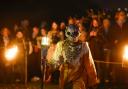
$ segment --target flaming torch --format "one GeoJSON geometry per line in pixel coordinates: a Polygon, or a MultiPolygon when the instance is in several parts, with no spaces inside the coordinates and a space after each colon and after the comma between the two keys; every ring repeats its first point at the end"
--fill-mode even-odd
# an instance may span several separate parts
{"type": "Polygon", "coordinates": [[[18,49],[17,46],[13,46],[12,48],[6,50],[5,52],[5,56],[8,61],[12,61],[15,57],[17,53],[18,49]]]}
{"type": "Polygon", "coordinates": [[[124,51],[122,64],[122,67],[128,67],[128,44],[126,47],[125,45],[124,51]]]}

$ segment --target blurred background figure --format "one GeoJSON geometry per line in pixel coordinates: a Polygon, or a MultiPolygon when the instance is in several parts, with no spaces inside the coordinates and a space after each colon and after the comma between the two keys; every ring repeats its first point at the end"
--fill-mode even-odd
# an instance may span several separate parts
{"type": "MultiPolygon", "coordinates": [[[[127,36],[128,32],[128,24],[126,15],[125,11],[121,10],[119,11],[117,11],[115,15],[115,21],[113,25],[111,26],[111,30],[112,38],[111,36],[112,40],[112,61],[117,62],[121,62],[122,60],[122,58],[124,47],[128,42],[128,34],[127,36]]],[[[112,68],[112,76],[113,82],[114,84],[119,83],[126,83],[127,85],[128,81],[127,82],[128,78],[126,74],[127,74],[127,71],[126,71],[122,69],[121,70],[121,65],[114,65],[112,68]]]]}
{"type": "MultiPolygon", "coordinates": [[[[92,56],[94,60],[103,61],[103,53],[102,44],[102,40],[99,39],[100,35],[99,37],[99,33],[101,26],[100,25],[100,21],[99,20],[95,18],[96,19],[92,19],[91,27],[90,28],[90,32],[87,34],[89,34],[88,39],[89,44],[92,55],[92,56]]],[[[99,66],[103,65],[99,63],[96,63],[96,67],[99,80],[102,79],[100,77],[102,76],[100,76],[102,72],[102,68],[99,66]]]]}
{"type": "Polygon", "coordinates": [[[123,46],[128,40],[128,34],[127,36],[128,32],[128,29],[127,31],[128,27],[128,24],[126,16],[126,13],[125,12],[121,10],[121,11],[116,12],[115,17],[115,21],[111,28],[112,38],[113,43],[112,43],[114,48],[113,49],[114,52],[114,50],[117,51],[112,53],[116,53],[112,55],[114,56],[113,57],[118,59],[118,61],[122,61],[120,60],[122,57],[122,51],[123,51],[121,47],[123,47],[123,46]]]}
{"type": "Polygon", "coordinates": [[[71,16],[68,20],[68,25],[75,24],[75,21],[71,16]]]}
{"type": "MultiPolygon", "coordinates": [[[[110,62],[111,61],[110,56],[111,58],[111,46],[112,48],[111,43],[111,35],[110,30],[111,22],[108,18],[104,18],[102,22],[102,24],[101,28],[99,32],[99,38],[101,41],[102,48],[103,52],[103,61],[106,62],[110,62]]],[[[100,68],[101,66],[101,76],[100,74],[101,83],[108,83],[110,80],[110,73],[111,69],[109,64],[108,63],[106,64],[101,64],[100,68]]]]}
{"type": "Polygon", "coordinates": [[[50,40],[51,40],[53,36],[56,36],[60,38],[60,32],[58,24],[56,22],[52,22],[50,31],[48,32],[48,36],[50,40]]]}
{"type": "Polygon", "coordinates": [[[11,44],[12,37],[10,31],[7,27],[4,27],[1,32],[1,45],[3,45],[5,47],[9,46],[10,42],[11,44]]]}
{"type": "Polygon", "coordinates": [[[20,25],[20,29],[22,29],[24,34],[27,39],[29,39],[31,35],[30,33],[31,27],[30,29],[30,24],[29,20],[25,19],[23,20],[22,20],[20,25]]]}
{"type": "Polygon", "coordinates": [[[43,37],[47,36],[47,29],[45,28],[41,28],[41,36],[43,37]]]}
{"type": "Polygon", "coordinates": [[[89,34],[88,39],[90,47],[92,54],[93,58],[96,59],[102,59],[102,55],[103,57],[102,53],[104,53],[100,51],[102,50],[98,50],[102,48],[100,47],[103,45],[98,44],[102,41],[99,40],[99,33],[101,26],[100,25],[100,21],[97,19],[93,19],[91,24],[90,31],[88,34],[89,34]]]}
{"type": "Polygon", "coordinates": [[[83,24],[81,23],[78,24],[80,34],[79,39],[80,41],[85,42],[86,42],[86,38],[87,34],[86,30],[83,24]]]}
{"type": "MultiPolygon", "coordinates": [[[[26,77],[25,72],[25,67],[26,69],[25,65],[26,67],[25,62],[27,60],[29,64],[29,61],[30,60],[25,58],[27,57],[25,56],[27,56],[28,59],[28,55],[29,56],[32,52],[33,51],[32,44],[29,40],[26,40],[24,35],[23,30],[20,29],[16,31],[16,38],[14,39],[14,43],[17,47],[18,48],[18,52],[14,63],[14,77],[13,81],[16,82],[25,83],[25,75],[26,77]],[[27,51],[27,54],[26,53],[27,51]]],[[[30,72],[26,73],[29,75],[30,72]]],[[[28,63],[28,67],[29,65],[28,63]]],[[[29,69],[28,70],[29,72],[29,69]]]]}
{"type": "Polygon", "coordinates": [[[40,33],[40,35],[38,35],[37,39],[36,37],[38,48],[42,49],[41,48],[41,42],[43,37],[47,37],[47,29],[44,27],[45,28],[41,28],[38,33],[40,33]]]}
{"type": "Polygon", "coordinates": [[[9,28],[5,27],[4,28],[3,27],[1,31],[0,42],[0,70],[3,70],[1,71],[0,72],[0,82],[9,82],[6,80],[10,80],[8,73],[9,73],[8,69],[10,69],[10,67],[7,62],[5,57],[5,53],[4,55],[6,49],[7,49],[11,46],[13,37],[12,36],[9,28]],[[3,77],[4,76],[6,77],[3,77]]]}
{"type": "Polygon", "coordinates": [[[66,26],[65,22],[61,22],[60,25],[60,30],[59,28],[60,32],[60,39],[63,40],[66,38],[65,33],[66,26]]]}
{"type": "Polygon", "coordinates": [[[29,60],[30,65],[29,63],[30,67],[30,79],[34,79],[35,78],[40,79],[41,77],[41,48],[39,40],[38,42],[39,32],[39,28],[35,26],[36,27],[33,27],[31,36],[31,40],[33,49],[32,55],[31,53],[29,60]]]}

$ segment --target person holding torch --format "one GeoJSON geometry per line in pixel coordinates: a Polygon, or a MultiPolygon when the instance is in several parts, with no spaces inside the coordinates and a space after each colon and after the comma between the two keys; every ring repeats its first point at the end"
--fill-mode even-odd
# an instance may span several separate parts
{"type": "Polygon", "coordinates": [[[15,58],[14,65],[15,79],[16,82],[25,83],[26,85],[27,81],[27,77],[28,75],[27,72],[28,72],[27,69],[28,64],[27,66],[28,62],[27,64],[28,58],[27,60],[29,54],[30,55],[32,52],[33,51],[31,42],[25,39],[23,32],[21,29],[18,29],[16,32],[16,37],[13,42],[14,42],[14,43],[17,47],[18,50],[15,58]]]}

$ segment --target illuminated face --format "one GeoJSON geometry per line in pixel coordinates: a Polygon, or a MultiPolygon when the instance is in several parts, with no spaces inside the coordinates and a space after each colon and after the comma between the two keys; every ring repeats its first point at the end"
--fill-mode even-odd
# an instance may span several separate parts
{"type": "Polygon", "coordinates": [[[120,12],[118,15],[118,20],[122,20],[121,21],[125,20],[126,17],[125,12],[120,12]]]}
{"type": "Polygon", "coordinates": [[[64,29],[65,27],[65,23],[63,21],[60,25],[60,29],[64,29]]]}
{"type": "Polygon", "coordinates": [[[52,25],[52,29],[56,30],[58,27],[57,23],[55,22],[53,22],[52,25]]]}
{"type": "Polygon", "coordinates": [[[66,30],[66,35],[67,39],[71,41],[72,42],[78,41],[77,40],[77,39],[79,35],[79,29],[74,25],[69,25],[66,30]]]}
{"type": "Polygon", "coordinates": [[[98,27],[99,25],[97,20],[93,20],[92,24],[94,28],[95,27],[98,27]]]}
{"type": "Polygon", "coordinates": [[[46,36],[46,30],[45,29],[41,29],[41,34],[42,36],[46,36]]]}
{"type": "Polygon", "coordinates": [[[80,32],[84,30],[85,30],[84,26],[81,24],[79,24],[79,30],[80,32]]]}
{"type": "Polygon", "coordinates": [[[39,32],[39,29],[36,27],[33,28],[33,32],[36,36],[39,32]]]}
{"type": "Polygon", "coordinates": [[[70,24],[74,24],[74,22],[75,24],[74,19],[70,18],[68,21],[69,26],[70,24]]]}
{"type": "Polygon", "coordinates": [[[8,28],[4,28],[2,33],[4,37],[5,36],[8,36],[9,35],[9,31],[8,28]]]}
{"type": "Polygon", "coordinates": [[[110,24],[110,21],[108,19],[104,19],[106,20],[103,20],[103,25],[105,28],[109,28],[110,24]]]}
{"type": "Polygon", "coordinates": [[[17,32],[16,37],[20,39],[21,38],[23,38],[23,33],[21,32],[17,32]]]}

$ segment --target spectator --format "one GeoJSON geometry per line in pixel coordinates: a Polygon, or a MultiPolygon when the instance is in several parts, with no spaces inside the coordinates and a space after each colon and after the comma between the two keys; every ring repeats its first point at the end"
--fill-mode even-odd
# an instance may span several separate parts
{"type": "Polygon", "coordinates": [[[77,26],[79,26],[79,30],[80,34],[79,39],[80,41],[85,42],[86,40],[87,33],[86,32],[84,25],[82,23],[78,23],[80,24],[77,26]]]}
{"type": "Polygon", "coordinates": [[[1,34],[2,36],[0,40],[1,40],[1,46],[2,44],[4,48],[5,47],[9,46],[10,42],[11,42],[12,38],[10,31],[6,26],[4,29],[3,27],[1,34]]]}
{"type": "MultiPolygon", "coordinates": [[[[91,49],[92,57],[95,59],[93,60],[103,61],[103,56],[102,43],[101,45],[102,40],[99,39],[99,33],[101,26],[100,28],[100,23],[97,19],[93,19],[92,22],[92,24],[90,25],[92,25],[90,29],[89,37],[88,42],[89,40],[90,51],[91,49]]],[[[101,78],[102,68],[100,66],[102,65],[100,63],[96,63],[96,67],[99,80],[101,79],[100,76],[101,78]]]]}
{"type": "Polygon", "coordinates": [[[75,21],[71,16],[68,20],[68,25],[73,24],[75,24],[75,21]]]}
{"type": "Polygon", "coordinates": [[[64,22],[61,22],[60,25],[60,39],[63,40],[66,38],[65,33],[66,26],[64,22]]]}
{"type": "MultiPolygon", "coordinates": [[[[99,32],[99,39],[101,40],[103,53],[104,57],[103,55],[103,61],[108,62],[112,61],[110,60],[111,50],[111,36],[110,29],[111,23],[109,19],[108,18],[104,18],[103,20],[103,24],[99,32]]],[[[107,64],[101,64],[101,69],[102,67],[101,72],[100,78],[102,83],[108,83],[110,79],[109,76],[110,78],[110,69],[111,71],[110,66],[107,62],[107,64]]]]}
{"type": "Polygon", "coordinates": [[[32,79],[39,77],[37,78],[41,78],[41,66],[40,68],[41,64],[40,61],[41,63],[41,51],[40,47],[41,47],[38,41],[39,33],[39,28],[37,27],[33,27],[33,32],[32,33],[31,40],[33,48],[33,51],[31,55],[30,56],[30,61],[29,59],[30,67],[30,72],[31,70],[30,78],[34,78],[32,79]]]}
{"type": "Polygon", "coordinates": [[[128,29],[127,31],[128,27],[128,24],[126,16],[126,13],[123,11],[120,11],[116,12],[115,18],[115,22],[112,26],[111,29],[112,33],[111,31],[112,35],[113,45],[113,48],[114,46],[113,51],[115,50],[115,52],[112,52],[116,54],[113,54],[113,57],[117,59],[119,60],[117,61],[122,61],[120,60],[122,57],[122,50],[121,52],[122,48],[123,46],[124,48],[124,44],[128,41],[128,34],[127,36],[128,32],[128,29]]]}
{"type": "Polygon", "coordinates": [[[25,64],[26,58],[25,60],[26,56],[27,56],[32,53],[33,49],[32,50],[32,45],[30,41],[26,40],[24,36],[23,31],[19,29],[19,31],[18,29],[16,33],[16,37],[14,41],[14,42],[17,46],[18,48],[18,52],[15,60],[14,69],[15,76],[14,81],[17,82],[25,83],[25,64]],[[27,54],[25,53],[28,52],[27,54]]]}
{"type": "Polygon", "coordinates": [[[43,37],[47,36],[47,32],[46,28],[41,28],[41,36],[43,37]]]}
{"type": "Polygon", "coordinates": [[[101,27],[100,28],[100,23],[97,19],[93,19],[92,22],[90,29],[89,35],[88,39],[90,47],[92,54],[93,58],[96,59],[102,59],[102,54],[101,50],[98,49],[101,49],[100,41],[101,42],[99,39],[99,31],[101,27]]]}
{"type": "MultiPolygon", "coordinates": [[[[113,61],[120,62],[122,62],[123,49],[124,49],[125,44],[127,44],[128,40],[128,24],[126,16],[126,13],[125,12],[121,10],[121,11],[116,12],[115,18],[115,22],[112,26],[111,28],[112,40],[112,46],[113,44],[112,48],[113,46],[112,51],[112,57],[113,61]]],[[[121,66],[122,65],[114,65],[112,68],[112,77],[113,83],[117,83],[118,80],[118,83],[127,83],[128,78],[127,75],[126,76],[124,72],[122,75],[121,66]]]]}
{"type": "Polygon", "coordinates": [[[40,49],[41,47],[42,36],[43,37],[47,37],[47,32],[46,28],[41,28],[40,32],[40,36],[37,37],[37,44],[40,49]]]}
{"type": "Polygon", "coordinates": [[[24,34],[27,39],[29,39],[31,34],[30,33],[30,24],[29,20],[25,19],[26,20],[22,20],[21,23],[20,29],[22,29],[24,34]]]}
{"type": "Polygon", "coordinates": [[[8,82],[7,79],[10,80],[10,78],[6,78],[9,77],[8,73],[7,68],[10,69],[10,68],[9,64],[8,66],[6,60],[5,59],[5,55],[4,57],[5,50],[11,46],[12,42],[11,39],[12,41],[12,37],[10,31],[7,27],[4,27],[1,32],[0,43],[0,60],[1,58],[0,63],[0,70],[3,70],[1,71],[0,72],[0,82],[8,82]],[[3,77],[4,75],[5,77],[3,77]]]}
{"type": "Polygon", "coordinates": [[[53,36],[61,37],[60,36],[60,34],[58,24],[55,22],[53,22],[51,28],[52,29],[48,32],[48,36],[50,40],[51,40],[53,36]]]}

